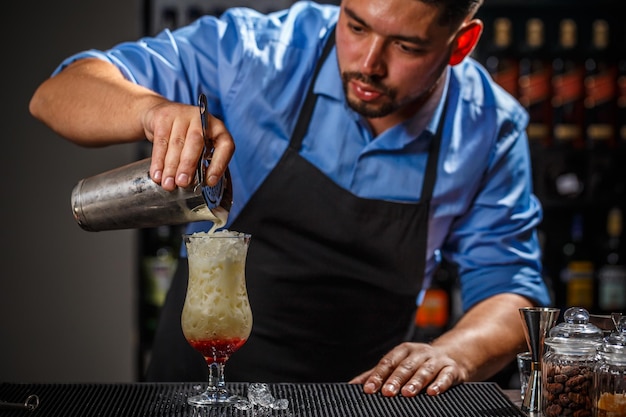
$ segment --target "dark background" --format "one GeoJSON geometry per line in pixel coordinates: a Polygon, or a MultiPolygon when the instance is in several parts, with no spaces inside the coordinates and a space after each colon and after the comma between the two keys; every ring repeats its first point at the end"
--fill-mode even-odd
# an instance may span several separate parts
{"type": "Polygon", "coordinates": [[[136,335],[134,326],[135,234],[131,231],[88,233],[81,230],[74,221],[70,209],[70,193],[75,183],[81,178],[130,162],[134,155],[134,147],[124,146],[97,150],[80,148],[63,140],[29,115],[28,102],[38,84],[48,77],[59,62],[70,54],[86,48],[104,48],[125,39],[135,38],[141,34],[141,6],[138,0],[83,1],[75,0],[15,2],[10,13],[7,8],[1,30],[3,42],[1,131],[3,137],[0,154],[0,169],[2,180],[0,272],[0,381],[130,381],[134,378],[133,355],[136,335]]]}

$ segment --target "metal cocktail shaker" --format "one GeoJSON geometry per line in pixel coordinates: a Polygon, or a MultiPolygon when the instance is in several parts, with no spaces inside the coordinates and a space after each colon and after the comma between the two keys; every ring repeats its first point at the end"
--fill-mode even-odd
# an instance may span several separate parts
{"type": "Polygon", "coordinates": [[[151,157],[78,181],[71,194],[72,211],[76,221],[84,230],[93,231],[154,227],[166,225],[175,225],[198,221],[212,221],[215,228],[225,226],[232,203],[232,192],[229,169],[215,186],[208,186],[204,180],[213,152],[213,145],[208,135],[208,118],[207,99],[204,94],[200,94],[198,102],[205,145],[203,154],[198,163],[195,177],[188,187],[167,191],[151,179],[149,173],[151,157]]]}
{"type": "Polygon", "coordinates": [[[209,187],[203,184],[202,176],[197,174],[190,187],[167,191],[151,179],[149,173],[151,157],[80,180],[73,189],[71,196],[72,211],[76,221],[86,231],[98,231],[139,228],[181,224],[190,222],[207,220],[212,221],[220,226],[226,222],[232,201],[232,194],[228,172],[215,187],[209,187]]]}

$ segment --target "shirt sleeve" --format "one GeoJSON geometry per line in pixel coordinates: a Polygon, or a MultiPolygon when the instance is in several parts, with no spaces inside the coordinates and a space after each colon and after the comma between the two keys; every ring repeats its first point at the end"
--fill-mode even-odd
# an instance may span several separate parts
{"type": "Polygon", "coordinates": [[[499,123],[500,129],[496,133],[496,139],[487,168],[482,174],[480,185],[469,209],[454,220],[451,226],[451,234],[444,246],[444,253],[458,266],[462,298],[463,310],[467,310],[477,303],[491,296],[501,293],[515,293],[526,297],[539,305],[547,305],[551,302],[548,290],[542,277],[541,254],[536,228],[542,220],[542,208],[537,198],[533,195],[530,157],[524,125],[520,120],[507,120],[501,113],[498,118],[506,121],[499,123]]]}
{"type": "Polygon", "coordinates": [[[146,87],[173,101],[190,104],[196,104],[198,95],[202,92],[207,96],[212,113],[219,116],[221,108],[220,97],[228,91],[237,75],[241,61],[241,43],[238,38],[240,34],[236,25],[229,25],[234,20],[231,14],[227,14],[221,19],[211,16],[204,16],[189,25],[173,31],[166,29],[153,37],[144,37],[137,41],[123,42],[105,51],[92,49],[75,54],[64,60],[54,71],[54,76],[72,62],[84,58],[96,58],[110,62],[120,69],[125,78],[135,83],[146,87]]]}

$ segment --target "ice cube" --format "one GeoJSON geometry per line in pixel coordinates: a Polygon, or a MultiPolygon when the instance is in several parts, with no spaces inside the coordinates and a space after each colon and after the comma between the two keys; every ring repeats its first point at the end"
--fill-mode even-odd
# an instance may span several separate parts
{"type": "Polygon", "coordinates": [[[269,390],[269,386],[264,383],[251,383],[248,388],[248,398],[250,402],[256,405],[263,407],[271,407],[275,400],[269,390]]]}
{"type": "Polygon", "coordinates": [[[289,401],[286,399],[276,399],[272,405],[271,408],[278,410],[285,410],[287,409],[289,405],[289,401]]]}
{"type": "Polygon", "coordinates": [[[257,405],[263,408],[269,408],[279,410],[286,410],[290,402],[286,399],[275,399],[270,392],[268,384],[262,383],[251,383],[248,388],[248,399],[253,405],[257,405]]]}

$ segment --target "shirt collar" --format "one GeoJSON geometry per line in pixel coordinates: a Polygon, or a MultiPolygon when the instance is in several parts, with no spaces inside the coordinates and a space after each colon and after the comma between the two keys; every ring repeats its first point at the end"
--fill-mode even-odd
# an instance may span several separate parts
{"type": "Polygon", "coordinates": [[[445,74],[442,82],[437,85],[434,91],[415,116],[405,122],[406,129],[416,135],[420,135],[424,131],[428,131],[432,136],[436,133],[442,113],[450,76],[450,67],[446,67],[445,74]]]}
{"type": "Polygon", "coordinates": [[[317,78],[315,82],[314,91],[315,94],[325,95],[341,102],[344,98],[344,94],[338,63],[335,46],[331,51],[325,62],[323,63],[317,78]]]}

